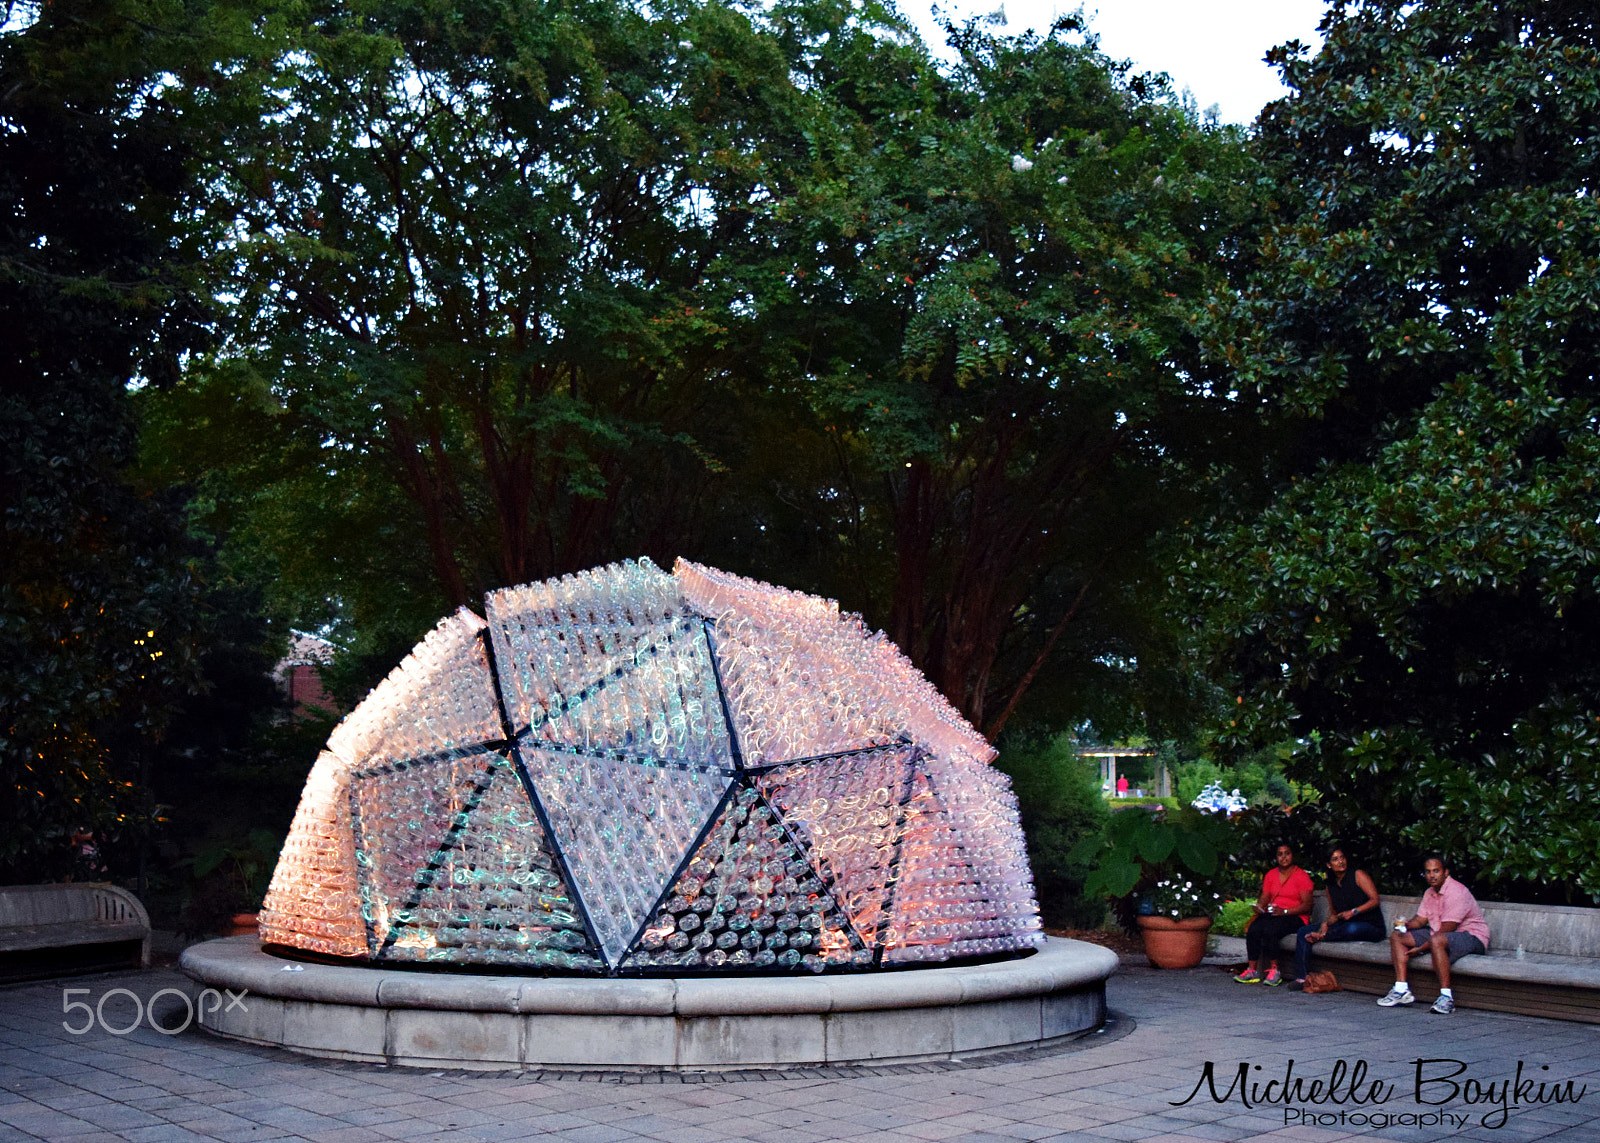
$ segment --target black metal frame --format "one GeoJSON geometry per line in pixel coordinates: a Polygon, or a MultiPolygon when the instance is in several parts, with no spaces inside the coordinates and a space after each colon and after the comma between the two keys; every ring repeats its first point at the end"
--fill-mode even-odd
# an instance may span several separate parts
{"type": "MultiPolygon", "coordinates": [[[[652,631],[649,645],[636,649],[625,664],[618,665],[518,730],[513,721],[493,640],[487,627],[477,632],[487,660],[503,738],[356,772],[353,779],[394,772],[397,768],[493,753],[510,762],[545,835],[552,856],[598,960],[605,964],[607,975],[625,975],[619,968],[639,949],[640,941],[707,837],[741,790],[750,789],[831,899],[856,952],[871,949],[874,969],[883,963],[882,943],[898,898],[899,868],[904,846],[904,831],[897,831],[877,930],[870,941],[857,930],[840,899],[836,880],[757,784],[758,777],[786,767],[820,763],[909,746],[912,751],[895,805],[898,817],[909,801],[923,748],[907,737],[830,753],[750,766],[746,763],[725,686],[711,618],[692,614],[675,619],[665,641],[696,629],[709,662],[733,763],[733,769],[616,750],[587,750],[556,742],[528,741],[527,747],[597,759],[718,775],[731,779],[614,964],[610,963],[559,837],[522,756],[523,740],[529,733],[582,705],[662,652],[661,635],[652,631]]],[[[436,873],[476,805],[492,784],[495,767],[490,767],[426,866],[418,872],[418,882],[405,910],[415,909],[431,882],[420,879],[436,873]]],[[[374,950],[375,935],[369,907],[362,908],[372,959],[383,959],[396,939],[396,927],[392,925],[381,948],[374,950]]],[[[358,850],[363,846],[353,783],[350,790],[352,825],[358,850]]],[[[360,878],[364,906],[368,905],[369,880],[363,873],[360,878]]],[[[648,975],[649,969],[632,969],[627,975],[648,975]]]]}
{"type": "MultiPolygon", "coordinates": [[[[487,756],[498,757],[503,762],[511,763],[514,756],[505,743],[498,742],[436,752],[413,759],[366,768],[352,773],[348,794],[353,836],[358,852],[365,848],[356,782],[419,766],[430,766],[487,756]]],[[[491,761],[480,774],[428,863],[416,872],[412,891],[399,912],[409,912],[419,906],[422,896],[433,884],[432,880],[469,819],[494,781],[496,766],[491,761]]],[[[375,948],[376,935],[370,914],[371,876],[358,864],[357,872],[363,904],[362,914],[370,957],[375,960],[384,959],[396,941],[398,926],[391,924],[381,945],[375,948]]]]}

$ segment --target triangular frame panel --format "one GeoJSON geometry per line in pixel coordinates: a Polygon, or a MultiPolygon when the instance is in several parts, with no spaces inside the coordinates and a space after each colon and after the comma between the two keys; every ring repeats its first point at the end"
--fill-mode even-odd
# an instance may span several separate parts
{"type": "Polygon", "coordinates": [[[570,874],[572,885],[609,966],[618,964],[670,880],[731,782],[732,772],[627,756],[600,757],[592,754],[552,749],[526,734],[518,745],[518,755],[536,795],[542,816],[570,874]]]}
{"type": "Polygon", "coordinates": [[[906,801],[910,794],[921,751],[912,743],[900,743],[886,747],[772,767],[753,780],[805,850],[811,865],[827,878],[844,913],[867,944],[877,949],[889,920],[899,870],[906,801]]]}
{"type": "Polygon", "coordinates": [[[805,858],[801,847],[757,790],[741,782],[734,787],[656,908],[649,924],[620,966],[624,971],[674,973],[808,971],[870,963],[872,953],[837,906],[827,884],[805,858]]]}
{"type": "Polygon", "coordinates": [[[395,912],[378,959],[453,961],[582,970],[604,967],[511,759],[496,754],[489,785],[463,815],[462,829],[448,833],[426,868],[417,871],[414,890],[404,909],[395,912]]]}

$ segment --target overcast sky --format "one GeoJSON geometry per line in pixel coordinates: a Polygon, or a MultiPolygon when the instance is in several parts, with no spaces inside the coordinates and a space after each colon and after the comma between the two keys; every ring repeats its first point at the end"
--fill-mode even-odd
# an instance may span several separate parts
{"type": "MultiPolygon", "coordinates": [[[[1102,0],[1083,3],[1092,30],[1101,36],[1101,49],[1112,58],[1133,60],[1138,71],[1164,71],[1171,75],[1176,89],[1189,88],[1201,110],[1217,104],[1222,121],[1245,124],[1254,120],[1262,105],[1287,93],[1276,73],[1261,59],[1270,47],[1296,38],[1315,49],[1321,42],[1315,31],[1326,5],[1320,0],[1102,0]]],[[[1058,14],[1069,13],[1079,6],[1072,0],[958,0],[942,0],[941,9],[958,22],[968,16],[986,14],[1002,7],[1007,17],[1006,32],[1016,34],[1030,27],[1043,32],[1058,14]]],[[[918,25],[930,46],[942,45],[943,39],[931,16],[930,0],[900,0],[899,8],[918,25]]]]}

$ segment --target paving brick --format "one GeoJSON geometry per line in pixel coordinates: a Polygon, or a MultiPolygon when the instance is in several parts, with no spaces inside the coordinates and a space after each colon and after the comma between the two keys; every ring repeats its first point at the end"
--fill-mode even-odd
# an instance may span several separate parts
{"type": "MultiPolygon", "coordinates": [[[[1107,1033],[1061,1051],[964,1065],[815,1069],[732,1075],[481,1074],[318,1061],[219,1040],[194,1030],[169,1039],[145,1028],[124,1037],[67,1035],[61,1028],[59,984],[7,988],[0,1010],[0,1141],[50,1139],[68,1143],[188,1143],[289,1143],[505,1143],[537,1136],[583,1143],[706,1143],[741,1139],[759,1143],[812,1143],[860,1139],[883,1143],[991,1143],[995,1140],[1134,1139],[1173,1143],[1268,1138],[1294,1143],[1371,1142],[1372,1131],[1285,1125],[1282,1105],[1246,1107],[1235,1097],[1217,1105],[1203,1092],[1182,1107],[1209,1059],[1224,1091],[1242,1061],[1271,1079],[1292,1055],[1297,1076],[1324,1078],[1338,1061],[1367,1060],[1369,1075],[1397,1085],[1385,1112],[1415,1111],[1408,1082],[1416,1055],[1462,1060],[1478,1079],[1505,1079],[1519,1059],[1591,1088],[1584,1102],[1521,1111],[1500,1131],[1472,1125],[1449,1136],[1464,1143],[1591,1143],[1600,1136],[1600,1059],[1595,1028],[1529,1018],[1461,1011],[1449,1021],[1373,1010],[1372,998],[1346,993],[1315,997],[1241,989],[1212,969],[1183,973],[1128,972],[1110,981],[1110,1006],[1122,1015],[1107,1033]]],[[[111,974],[88,982],[97,993],[125,986],[144,996],[176,980],[160,972],[111,974]]],[[[1439,1129],[1384,1128],[1384,1143],[1440,1139],[1439,1129]]]]}

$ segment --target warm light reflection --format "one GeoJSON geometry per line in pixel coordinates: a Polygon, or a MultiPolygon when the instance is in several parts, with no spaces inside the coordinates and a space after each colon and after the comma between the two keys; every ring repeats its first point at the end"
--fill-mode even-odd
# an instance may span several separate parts
{"type": "Polygon", "coordinates": [[[644,560],[491,593],[484,620],[464,609],[447,618],[337,727],[311,773],[263,908],[265,940],[338,956],[595,972],[818,971],[985,954],[1036,946],[1042,938],[1013,797],[988,745],[886,639],[830,602],[681,561],[671,576],[644,560]]]}

